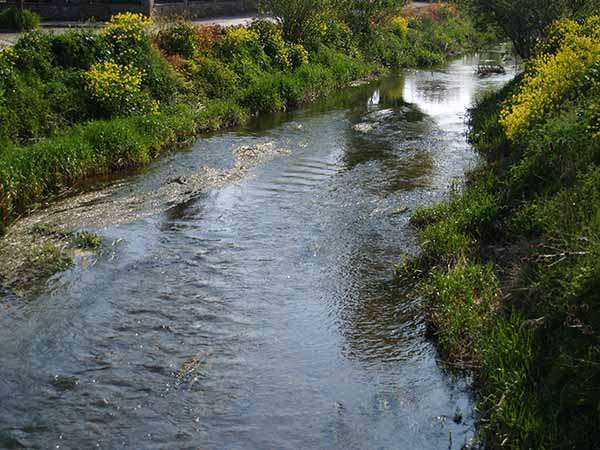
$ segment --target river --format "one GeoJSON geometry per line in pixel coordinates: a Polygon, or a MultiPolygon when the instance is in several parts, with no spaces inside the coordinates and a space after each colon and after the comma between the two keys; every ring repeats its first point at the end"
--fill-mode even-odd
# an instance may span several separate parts
{"type": "Polygon", "coordinates": [[[244,129],[200,138],[191,150],[170,155],[138,175],[119,180],[118,192],[156,192],[167,180],[186,176],[204,165],[223,170],[233,166],[233,148],[269,144],[286,152],[261,161],[233,182],[222,183],[136,219],[101,227],[106,249],[92,264],[79,264],[52,280],[50,288],[26,303],[0,293],[0,448],[86,449],[460,449],[474,435],[474,401],[468,380],[445,372],[434,345],[425,335],[423,305],[394,282],[394,265],[417,250],[415,233],[408,224],[414,209],[443,199],[450,185],[478,161],[466,139],[465,113],[478,93],[506,82],[514,73],[481,79],[473,72],[478,59],[466,56],[437,71],[415,70],[347,90],[298,111],[264,117],[244,129]]]}

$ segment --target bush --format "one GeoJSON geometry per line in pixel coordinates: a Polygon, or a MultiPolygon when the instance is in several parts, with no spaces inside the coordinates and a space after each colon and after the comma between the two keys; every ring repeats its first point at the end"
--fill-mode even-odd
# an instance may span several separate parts
{"type": "Polygon", "coordinates": [[[265,0],[262,4],[265,13],[275,18],[281,24],[284,37],[288,41],[296,43],[314,42],[316,36],[321,36],[324,25],[325,12],[332,7],[331,2],[320,0],[265,0]]]}
{"type": "Polygon", "coordinates": [[[407,2],[404,0],[342,0],[342,11],[353,32],[359,35],[367,35],[371,33],[372,27],[380,24],[385,23],[386,19],[400,12],[402,8],[407,2]]]}
{"type": "Polygon", "coordinates": [[[508,0],[501,2],[495,2],[487,0],[468,0],[471,9],[480,22],[484,24],[491,23],[497,26],[511,41],[516,52],[523,58],[529,58],[537,44],[543,38],[548,27],[555,21],[567,17],[579,18],[586,15],[586,10],[598,9],[597,0],[556,0],[549,2],[545,0],[532,0],[525,2],[518,0],[508,0]]]}
{"type": "Polygon", "coordinates": [[[111,56],[114,61],[123,65],[133,65],[141,69],[145,65],[150,48],[150,41],[147,33],[147,29],[151,23],[151,20],[140,14],[131,13],[130,12],[113,15],[103,30],[103,35],[109,47],[111,56]]]}
{"type": "Polygon", "coordinates": [[[105,41],[102,36],[92,30],[80,29],[70,31],[51,37],[51,47],[55,62],[60,66],[66,68],[74,68],[86,70],[94,64],[109,57],[110,53],[105,41]]]}
{"type": "Polygon", "coordinates": [[[308,63],[309,59],[309,54],[307,50],[300,44],[291,44],[289,47],[289,63],[292,68],[297,68],[308,63]]]}
{"type": "Polygon", "coordinates": [[[248,60],[254,62],[262,69],[266,69],[270,67],[270,60],[260,44],[258,33],[241,26],[239,27],[232,27],[226,28],[223,37],[215,43],[215,51],[217,56],[225,60],[237,63],[241,60],[248,60]]]}
{"type": "Polygon", "coordinates": [[[238,87],[239,82],[239,78],[237,74],[220,61],[213,58],[201,58],[198,62],[196,67],[195,76],[208,96],[211,97],[221,98],[233,95],[238,87]]]}
{"type": "Polygon", "coordinates": [[[195,37],[199,53],[206,55],[211,54],[215,46],[215,43],[223,37],[224,31],[223,27],[216,25],[209,26],[196,26],[195,31],[196,37],[195,37]]]}
{"type": "Polygon", "coordinates": [[[265,52],[270,59],[273,65],[284,69],[289,68],[291,64],[290,61],[289,48],[283,37],[282,29],[275,23],[265,20],[256,20],[251,24],[250,29],[256,33],[259,41],[265,52]]]}
{"type": "Polygon", "coordinates": [[[185,81],[162,56],[158,50],[154,48],[150,48],[144,65],[140,71],[143,77],[142,82],[142,88],[147,89],[149,93],[153,98],[162,102],[174,101],[178,94],[185,90],[185,81]]]}
{"type": "Polygon", "coordinates": [[[408,37],[409,27],[409,19],[403,16],[394,16],[390,21],[390,31],[391,31],[400,38],[404,39],[408,37]]]}
{"type": "Polygon", "coordinates": [[[51,74],[54,61],[54,56],[52,52],[51,38],[48,34],[37,31],[33,31],[25,34],[21,37],[13,47],[4,50],[4,56],[18,69],[22,71],[28,71],[37,73],[41,77],[47,77],[51,74]]]}
{"type": "Polygon", "coordinates": [[[142,91],[141,87],[142,81],[142,74],[131,65],[126,66],[111,62],[103,62],[93,65],[87,73],[87,90],[92,100],[96,105],[101,113],[108,115],[126,115],[140,113],[155,112],[158,106],[156,102],[151,101],[147,93],[142,91]]]}
{"type": "Polygon", "coordinates": [[[168,23],[160,29],[156,36],[156,40],[161,50],[171,55],[179,55],[185,58],[192,58],[198,50],[199,46],[197,40],[197,35],[195,27],[191,22],[184,20],[176,20],[176,21],[168,23]]]}
{"type": "Polygon", "coordinates": [[[17,31],[30,31],[39,27],[40,21],[39,15],[28,10],[21,11],[15,8],[8,8],[0,13],[0,29],[3,29],[17,31]]]}
{"type": "Polygon", "coordinates": [[[358,57],[360,52],[358,48],[356,36],[352,32],[349,26],[344,22],[335,16],[329,15],[324,18],[323,25],[320,30],[322,31],[317,37],[318,41],[315,43],[308,42],[307,44],[311,49],[315,49],[322,44],[336,50],[343,52],[348,55],[358,57]]]}
{"type": "Polygon", "coordinates": [[[276,112],[285,109],[285,103],[281,93],[281,77],[278,73],[261,77],[245,89],[242,95],[242,104],[250,109],[254,113],[276,112]]]}

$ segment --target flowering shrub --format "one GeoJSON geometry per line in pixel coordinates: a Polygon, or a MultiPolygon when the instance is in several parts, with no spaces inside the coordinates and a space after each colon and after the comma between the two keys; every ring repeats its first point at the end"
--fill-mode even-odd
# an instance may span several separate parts
{"type": "Polygon", "coordinates": [[[250,30],[256,32],[260,44],[273,63],[275,65],[284,68],[288,68],[291,64],[288,46],[283,37],[283,33],[280,27],[275,23],[264,20],[257,20],[252,23],[250,30]]]}
{"type": "MultiPolygon", "coordinates": [[[[329,47],[342,51],[350,55],[358,55],[359,53],[357,46],[356,39],[348,25],[344,22],[335,17],[324,17],[322,21],[318,22],[322,25],[318,29],[321,33],[317,35],[317,39],[329,47]]],[[[319,41],[310,45],[311,48],[315,48],[319,46],[319,41]]],[[[307,45],[312,43],[308,42],[307,45]]]]}
{"type": "Polygon", "coordinates": [[[291,67],[296,68],[308,63],[309,61],[309,54],[302,44],[290,44],[288,51],[289,51],[289,59],[291,67]]]}
{"type": "Polygon", "coordinates": [[[220,40],[216,42],[216,48],[218,55],[227,60],[238,59],[251,59],[263,67],[269,66],[269,59],[259,42],[259,35],[254,31],[241,26],[239,27],[230,27],[226,28],[223,36],[220,40]]]}
{"type": "Polygon", "coordinates": [[[150,44],[147,33],[147,29],[151,22],[148,18],[140,14],[127,12],[113,15],[104,29],[103,34],[110,48],[112,57],[117,62],[124,64],[130,64],[139,65],[150,48],[150,44]]]}
{"type": "Polygon", "coordinates": [[[391,31],[399,37],[406,38],[408,34],[409,28],[409,19],[405,17],[401,16],[394,16],[390,21],[390,25],[391,31]]]}
{"type": "Polygon", "coordinates": [[[557,42],[561,42],[556,53],[541,53],[532,59],[518,93],[513,96],[509,103],[501,112],[500,122],[503,126],[509,139],[514,140],[522,135],[546,115],[553,111],[557,111],[575,90],[586,81],[586,76],[596,62],[600,60],[600,23],[594,17],[583,25],[575,27],[572,23],[567,23],[560,33],[556,33],[553,38],[557,42]],[[557,38],[561,33],[563,37],[557,38]]]}
{"type": "Polygon", "coordinates": [[[142,78],[142,73],[138,71],[131,65],[123,65],[109,61],[94,64],[86,73],[87,82],[86,87],[91,98],[101,111],[109,115],[125,115],[139,113],[157,112],[158,103],[150,99],[147,93],[141,90],[142,78]]]}

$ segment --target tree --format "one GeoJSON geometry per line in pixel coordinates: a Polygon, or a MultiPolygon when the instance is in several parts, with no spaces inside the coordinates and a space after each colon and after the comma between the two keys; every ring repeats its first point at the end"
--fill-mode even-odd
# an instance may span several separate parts
{"type": "Polygon", "coordinates": [[[341,11],[352,30],[356,33],[360,33],[365,34],[370,32],[372,25],[381,21],[387,16],[391,14],[397,13],[407,4],[408,0],[338,0],[338,10],[341,11]]]}
{"type": "Polygon", "coordinates": [[[524,58],[529,58],[534,48],[543,36],[546,29],[555,20],[567,17],[579,17],[590,13],[597,8],[598,0],[466,0],[474,15],[483,23],[491,22],[500,28],[505,35],[511,40],[518,55],[524,58]]]}
{"type": "Polygon", "coordinates": [[[316,32],[323,13],[329,6],[329,0],[262,0],[259,5],[261,12],[271,16],[281,24],[284,35],[287,40],[294,42],[301,42],[309,38],[312,34],[316,32]]]}

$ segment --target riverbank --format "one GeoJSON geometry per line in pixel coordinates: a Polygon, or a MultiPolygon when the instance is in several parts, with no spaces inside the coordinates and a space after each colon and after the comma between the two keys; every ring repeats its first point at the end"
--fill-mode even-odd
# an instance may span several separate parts
{"type": "Polygon", "coordinates": [[[248,27],[198,27],[186,22],[163,23],[155,34],[150,33],[146,19],[133,15],[117,16],[100,33],[78,29],[60,35],[28,33],[12,48],[1,53],[0,143],[0,227],[4,229],[11,221],[33,209],[43,208],[45,202],[92,177],[114,174],[146,165],[166,150],[188,146],[194,136],[209,131],[240,125],[259,114],[290,109],[330,93],[357,80],[367,79],[389,68],[438,64],[476,40],[469,21],[450,8],[435,6],[392,19],[361,40],[342,23],[333,24],[316,40],[301,44],[284,41],[280,28],[270,22],[259,21],[248,27]]]}
{"type": "Polygon", "coordinates": [[[153,38],[147,34],[147,23],[135,16],[117,17],[99,34],[79,30],[57,36],[29,33],[12,48],[2,53],[2,78],[0,111],[3,170],[0,174],[0,221],[4,224],[37,202],[90,176],[145,164],[166,147],[181,143],[200,132],[240,124],[252,115],[290,108],[372,74],[382,65],[393,67],[437,64],[467,45],[471,28],[454,13],[445,10],[436,17],[401,18],[380,30],[368,43],[373,53],[368,59],[348,28],[332,28],[316,42],[306,45],[286,43],[277,27],[269,22],[257,22],[254,28],[194,27],[185,23],[168,24],[153,38]]]}
{"type": "Polygon", "coordinates": [[[500,91],[483,97],[471,112],[471,141],[488,162],[471,174],[464,187],[457,187],[448,202],[416,213],[411,221],[421,230],[422,255],[406,263],[398,272],[406,280],[416,280],[420,291],[430,302],[429,323],[450,366],[474,371],[479,382],[480,430],[486,448],[564,448],[593,449],[600,440],[600,426],[598,421],[600,349],[597,336],[600,331],[600,257],[600,186],[598,165],[600,152],[598,101],[600,97],[598,71],[600,56],[598,17],[592,17],[580,24],[567,21],[554,25],[537,55],[529,62],[525,74],[500,91]]]}

